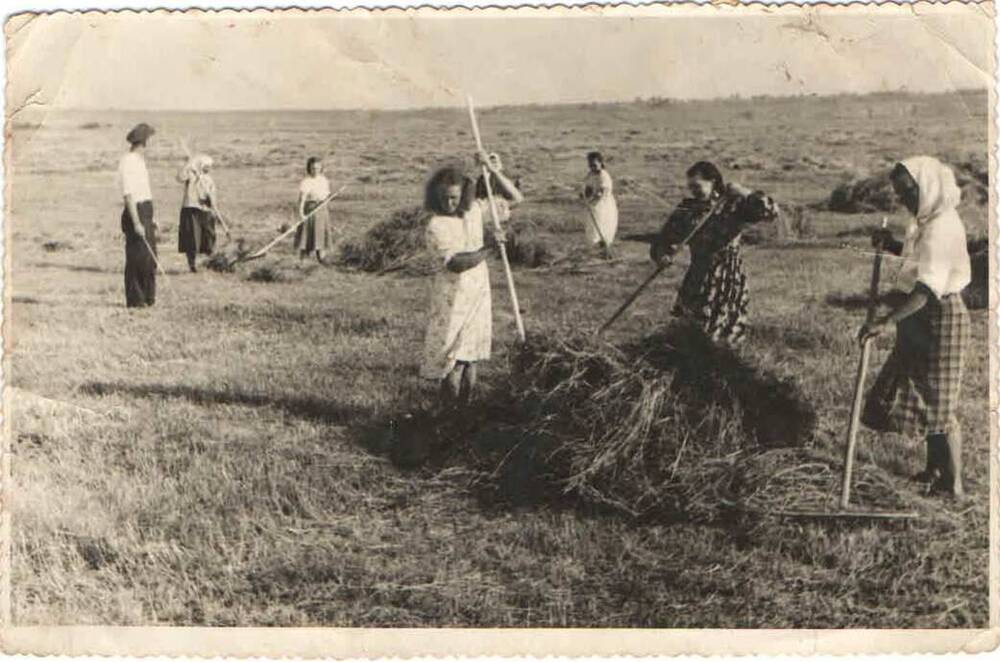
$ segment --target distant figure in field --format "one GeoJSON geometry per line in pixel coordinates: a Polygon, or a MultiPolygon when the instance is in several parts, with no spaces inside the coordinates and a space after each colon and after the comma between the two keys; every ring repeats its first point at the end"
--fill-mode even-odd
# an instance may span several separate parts
{"type": "MultiPolygon", "coordinates": [[[[473,182],[457,167],[445,167],[433,173],[425,188],[425,209],[432,214],[428,221],[426,238],[429,251],[440,261],[433,280],[421,375],[440,382],[441,403],[447,407],[471,403],[477,384],[477,362],[489,359],[491,351],[492,325],[490,279],[486,259],[489,250],[484,246],[484,217],[489,218],[489,203],[484,199],[476,197],[473,182]]],[[[485,153],[478,153],[477,161],[485,165],[504,198],[520,199],[520,193],[485,153]]],[[[503,231],[494,231],[494,237],[499,244],[505,240],[503,231]]]]}
{"type": "MultiPolygon", "coordinates": [[[[499,155],[491,152],[488,156],[490,166],[489,183],[497,209],[499,223],[503,224],[509,221],[511,217],[511,211],[525,199],[516,184],[512,182],[504,175],[507,180],[507,186],[499,186],[496,176],[492,172],[503,173],[503,164],[499,155]]],[[[483,221],[484,227],[493,228],[493,220],[488,198],[487,181],[481,174],[476,181],[475,197],[483,207],[483,212],[486,216],[483,221]]]]}
{"type": "Polygon", "coordinates": [[[216,187],[210,173],[213,162],[210,156],[198,154],[188,160],[177,174],[177,181],[185,185],[178,232],[178,251],[186,255],[189,268],[192,273],[197,271],[195,260],[198,254],[211,255],[214,250],[216,239],[216,222],[214,213],[216,200],[216,187]]]}
{"type": "Polygon", "coordinates": [[[592,151],[587,154],[587,159],[589,171],[585,179],[583,197],[586,208],[583,220],[587,241],[591,246],[606,242],[608,246],[613,243],[618,227],[618,208],[613,192],[612,178],[605,168],[604,159],[600,152],[592,151]]]}
{"type": "Polygon", "coordinates": [[[153,215],[154,211],[148,172],[144,156],[148,140],[156,131],[148,124],[140,123],[127,134],[126,139],[130,145],[130,150],[119,160],[118,177],[124,200],[124,209],[121,215],[121,229],[125,236],[125,260],[124,277],[127,308],[152,306],[155,302],[157,260],[156,255],[156,231],[158,227],[153,215]]]}
{"type": "MultiPolygon", "coordinates": [[[[328,207],[311,215],[299,227],[295,235],[295,245],[302,259],[314,252],[319,263],[324,264],[323,252],[329,250],[331,243],[328,225],[330,212],[328,207]]],[[[330,182],[323,173],[324,166],[322,160],[317,157],[309,157],[306,166],[306,176],[301,182],[299,188],[298,210],[300,218],[304,218],[330,196],[330,182]]]]}
{"type": "Polygon", "coordinates": [[[752,192],[735,184],[726,185],[720,172],[714,164],[705,161],[694,164],[686,173],[691,197],[684,199],[671,214],[651,248],[651,258],[659,263],[671,260],[678,250],[678,245],[704,221],[700,228],[688,244],[692,260],[682,282],[673,311],[673,315],[698,326],[714,341],[734,346],[744,339],[749,300],[747,281],[741,257],[741,239],[743,231],[751,224],[774,220],[777,216],[777,208],[773,201],[761,191],[752,192]]]}
{"type": "Polygon", "coordinates": [[[894,239],[890,231],[880,229],[873,237],[873,243],[906,258],[902,272],[912,288],[908,297],[898,308],[860,329],[861,340],[872,339],[888,331],[890,324],[896,324],[895,345],[868,395],[861,421],[872,430],[926,437],[926,466],[914,479],[929,485],[931,493],[962,496],[962,433],[957,417],[965,357],[970,340],[970,318],[960,293],[971,282],[971,268],[964,225],[956,210],[962,196],[952,170],[936,159],[924,156],[907,159],[896,165],[890,175],[894,190],[914,218],[904,243],[894,239]]]}

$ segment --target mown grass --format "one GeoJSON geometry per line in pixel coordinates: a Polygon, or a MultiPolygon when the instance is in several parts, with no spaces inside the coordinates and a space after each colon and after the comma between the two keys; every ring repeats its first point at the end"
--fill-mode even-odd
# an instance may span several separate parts
{"type": "MultiPolygon", "coordinates": [[[[278,130],[272,116],[239,114],[240,123],[189,115],[150,118],[161,130],[150,157],[166,269],[156,308],[134,313],[123,309],[118,201],[110,174],[130,116],[112,117],[110,125],[79,132],[46,128],[13,138],[11,383],[20,393],[13,407],[14,610],[16,623],[408,626],[843,627],[983,627],[987,621],[987,362],[971,359],[961,414],[966,433],[969,498],[949,506],[953,523],[831,524],[791,522],[746,533],[719,525],[636,523],[544,497],[501,501],[475,486],[476,472],[463,460],[405,470],[390,463],[379,437],[396,414],[418,408],[434,395],[416,376],[426,314],[427,281],[395,273],[381,277],[335,268],[299,268],[287,245],[267,259],[305,273],[297,282],[253,282],[253,262],[230,274],[189,273],[174,249],[179,192],[170,178],[180,157],[173,138],[192,134],[216,159],[224,207],[250,245],[264,243],[289,216],[306,151],[337,150],[329,168],[334,182],[352,182],[333,212],[346,239],[418,200],[427,168],[470,151],[462,113],[458,110],[396,114],[304,114],[278,130]],[[73,249],[48,253],[45,242],[68,241],[73,249]]],[[[838,163],[863,172],[910,153],[983,152],[986,144],[986,95],[972,104],[947,97],[880,97],[766,101],[749,112],[746,102],[493,110],[481,115],[486,140],[522,178],[529,201],[516,213],[562,251],[575,249],[573,193],[587,148],[603,149],[613,174],[677,200],[685,166],[703,157],[747,167],[726,174],[772,193],[784,205],[823,201],[847,173],[838,163]]],[[[781,243],[771,239],[745,250],[753,297],[749,357],[781,375],[795,376],[819,414],[818,446],[840,453],[857,353],[852,337],[864,313],[849,302],[866,289],[871,258],[837,246],[842,239],[860,248],[876,219],[806,210],[815,239],[781,243]]],[[[583,270],[519,270],[517,281],[531,335],[587,331],[602,322],[647,272],[645,244],[621,243],[622,264],[583,270]]],[[[658,280],[608,337],[625,344],[663,327],[681,272],[678,268],[658,280]]],[[[857,461],[877,464],[904,482],[923,460],[920,442],[864,433],[857,461]]],[[[666,212],[654,199],[625,184],[619,192],[623,234],[652,232],[666,212]]],[[[497,357],[485,368],[487,384],[504,371],[514,327],[500,269],[492,264],[497,357]]],[[[976,312],[972,357],[987,356],[986,312],[976,312]]],[[[972,204],[961,211],[974,232],[985,227],[985,209],[972,204]]],[[[884,361],[891,340],[881,341],[873,361],[884,361]]],[[[89,118],[73,115],[65,125],[76,128],[89,118]]]]}

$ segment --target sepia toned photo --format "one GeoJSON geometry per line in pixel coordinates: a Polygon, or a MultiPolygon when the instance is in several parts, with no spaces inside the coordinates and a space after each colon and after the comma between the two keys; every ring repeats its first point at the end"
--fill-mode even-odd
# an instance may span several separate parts
{"type": "Polygon", "coordinates": [[[996,647],[995,544],[990,542],[996,438],[991,420],[993,194],[994,10],[993,2],[849,6],[708,6],[211,10],[20,13],[6,21],[3,567],[3,648],[9,653],[242,655],[607,654],[985,650],[996,647]]]}

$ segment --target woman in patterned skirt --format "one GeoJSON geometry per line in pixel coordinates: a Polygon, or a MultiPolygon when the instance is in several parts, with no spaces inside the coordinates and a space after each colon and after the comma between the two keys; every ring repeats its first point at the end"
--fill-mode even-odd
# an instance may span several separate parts
{"type": "Polygon", "coordinates": [[[671,260],[678,250],[678,245],[701,224],[700,228],[689,242],[691,262],[682,282],[673,311],[674,315],[698,326],[714,341],[731,345],[738,345],[745,335],[748,304],[748,288],[741,255],[741,235],[750,224],[774,220],[778,210],[771,199],[760,191],[751,192],[734,184],[726,185],[720,172],[711,162],[697,162],[686,172],[691,197],[683,200],[669,217],[651,248],[651,259],[660,263],[671,260]]]}
{"type": "Polygon", "coordinates": [[[931,493],[962,496],[962,437],[957,415],[966,349],[970,341],[970,319],[960,293],[970,283],[971,271],[964,226],[955,209],[962,197],[952,170],[932,157],[913,157],[896,165],[890,176],[894,190],[914,218],[904,243],[894,239],[889,231],[877,231],[872,243],[907,258],[904,271],[913,286],[907,300],[892,312],[863,327],[859,335],[864,342],[887,332],[891,323],[896,325],[895,345],[867,398],[861,421],[872,430],[926,437],[926,468],[913,478],[928,485],[931,493]]]}

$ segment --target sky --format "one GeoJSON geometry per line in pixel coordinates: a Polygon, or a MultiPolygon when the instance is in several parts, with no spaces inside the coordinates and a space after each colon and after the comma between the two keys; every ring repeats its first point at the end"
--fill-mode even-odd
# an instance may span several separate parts
{"type": "Polygon", "coordinates": [[[712,9],[611,11],[562,10],[560,15],[539,13],[449,14],[441,11],[362,13],[275,12],[60,14],[13,18],[9,23],[7,112],[28,102],[54,108],[173,110],[396,108],[460,105],[470,93],[480,106],[630,100],[640,97],[699,98],[904,90],[933,92],[986,87],[991,79],[992,19],[977,7],[954,6],[947,8],[814,9],[809,11],[743,12],[712,9]]]}

